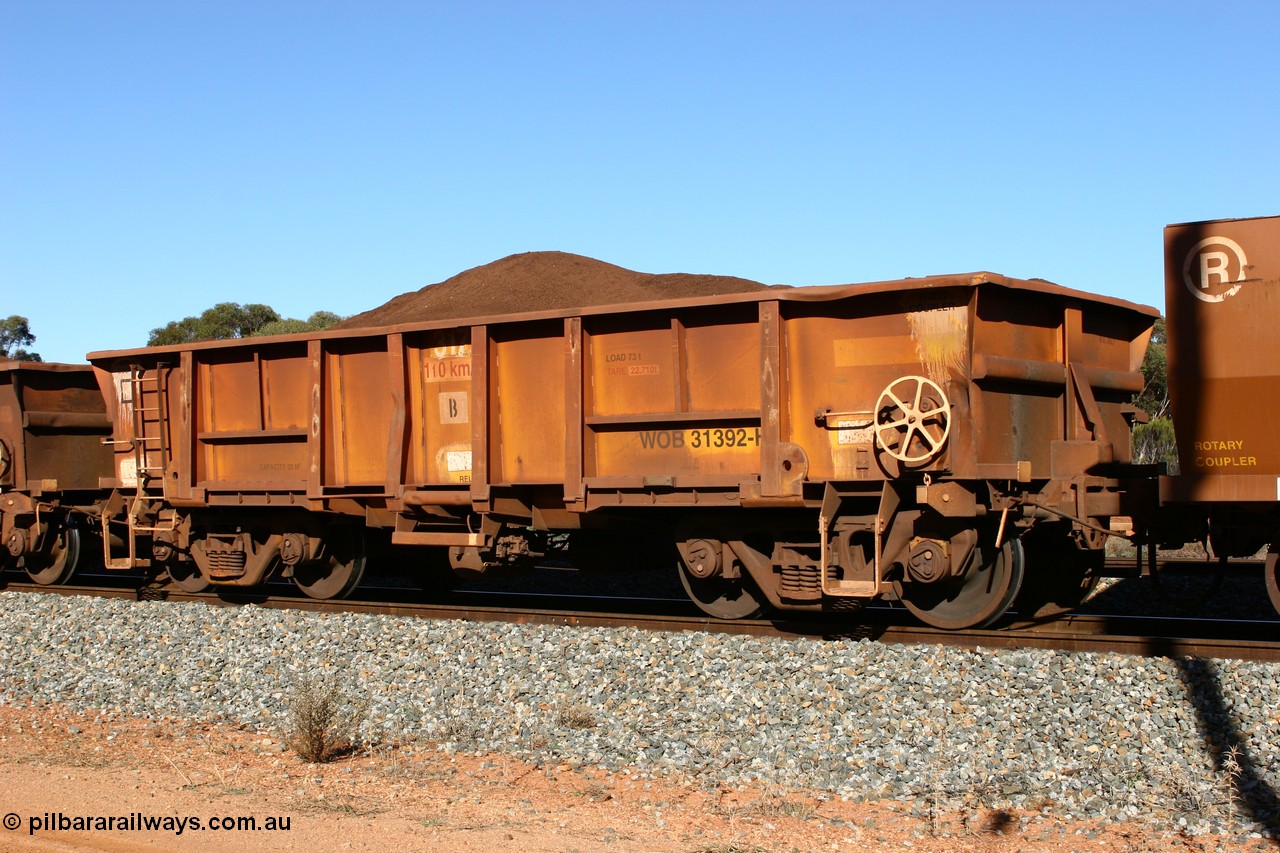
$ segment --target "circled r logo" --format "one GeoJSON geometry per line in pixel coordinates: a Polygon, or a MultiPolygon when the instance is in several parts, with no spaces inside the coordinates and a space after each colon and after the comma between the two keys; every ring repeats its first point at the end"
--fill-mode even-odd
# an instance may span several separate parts
{"type": "Polygon", "coordinates": [[[1183,281],[1190,292],[1199,300],[1212,303],[1221,302],[1239,291],[1246,275],[1247,260],[1243,249],[1234,241],[1225,237],[1208,237],[1195,244],[1187,254],[1183,267],[1183,281]]]}

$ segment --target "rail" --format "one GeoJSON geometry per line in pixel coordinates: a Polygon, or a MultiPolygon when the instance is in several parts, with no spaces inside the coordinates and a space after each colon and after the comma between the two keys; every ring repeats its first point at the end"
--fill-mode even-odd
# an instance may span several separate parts
{"type": "Polygon", "coordinates": [[[1111,652],[1153,657],[1198,657],[1280,662],[1280,643],[1250,639],[1278,634],[1275,621],[1084,615],[1071,615],[1044,622],[1015,620],[995,629],[946,631],[914,623],[906,612],[895,608],[869,608],[858,613],[806,618],[787,615],[782,618],[726,621],[709,618],[682,601],[582,597],[575,609],[553,609],[530,606],[531,595],[483,593],[450,593],[448,600],[429,602],[409,600],[318,600],[270,591],[190,594],[171,586],[114,585],[110,586],[46,586],[4,579],[0,591],[29,592],[206,603],[211,606],[256,606],[327,613],[363,613],[417,618],[592,627],[625,627],[654,631],[692,631],[779,638],[860,639],[897,644],[923,643],[969,648],[1013,649],[1032,648],[1079,652],[1111,652]]]}

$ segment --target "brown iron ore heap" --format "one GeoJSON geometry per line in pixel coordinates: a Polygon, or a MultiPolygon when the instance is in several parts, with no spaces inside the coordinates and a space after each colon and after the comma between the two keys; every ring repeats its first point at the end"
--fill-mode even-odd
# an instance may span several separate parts
{"type": "Polygon", "coordinates": [[[652,274],[637,272],[580,255],[551,251],[516,254],[461,272],[451,278],[396,297],[381,306],[346,319],[332,327],[338,329],[390,325],[469,317],[758,291],[771,286],[738,277],[680,273],[652,274]]]}

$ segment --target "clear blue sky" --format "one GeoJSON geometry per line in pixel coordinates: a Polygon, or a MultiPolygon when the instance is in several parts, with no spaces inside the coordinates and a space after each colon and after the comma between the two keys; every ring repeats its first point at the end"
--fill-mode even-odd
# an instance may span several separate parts
{"type": "Polygon", "coordinates": [[[1161,228],[1171,222],[1280,213],[1280,4],[1225,2],[602,2],[516,3],[0,0],[0,316],[28,316],[45,360],[80,361],[87,351],[143,345],[150,329],[224,301],[261,302],[297,318],[322,308],[347,315],[506,254],[535,250],[576,252],[645,272],[704,272],[803,286],[987,269],[1161,305],[1161,228]]]}

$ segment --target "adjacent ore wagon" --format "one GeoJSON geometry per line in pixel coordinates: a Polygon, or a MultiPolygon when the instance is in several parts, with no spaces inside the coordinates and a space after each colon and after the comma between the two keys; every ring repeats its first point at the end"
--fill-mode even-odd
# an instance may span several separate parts
{"type": "Polygon", "coordinates": [[[423,578],[435,577],[440,563],[464,573],[520,564],[545,551],[549,533],[591,531],[624,554],[628,536],[640,527],[675,544],[684,586],[701,608],[718,617],[743,617],[765,609],[839,609],[882,596],[895,597],[926,622],[947,628],[988,624],[1003,615],[1023,585],[1038,598],[1083,596],[1097,565],[1110,517],[1123,513],[1119,471],[1129,460],[1130,398],[1143,387],[1139,368],[1157,311],[1044,283],[981,273],[834,287],[768,290],[701,298],[91,354],[116,425],[113,486],[122,495],[117,532],[129,547],[111,565],[161,564],[183,586],[252,586],[277,572],[314,597],[344,596],[359,582],[370,548],[418,545],[423,578]]]}
{"type": "Polygon", "coordinates": [[[1215,553],[1223,558],[1249,556],[1269,546],[1265,575],[1272,603],[1280,610],[1280,423],[1280,349],[1275,332],[1280,315],[1280,216],[1171,225],[1165,229],[1166,289],[1170,390],[1181,475],[1161,478],[1160,487],[1165,539],[1207,535],[1215,553]]]}
{"type": "Polygon", "coordinates": [[[97,549],[94,522],[103,505],[100,478],[111,474],[112,453],[102,442],[111,435],[111,425],[92,369],[87,365],[74,365],[0,361],[0,535],[3,541],[0,565],[22,567],[35,582],[49,584],[66,582],[82,557],[97,549]]]}

